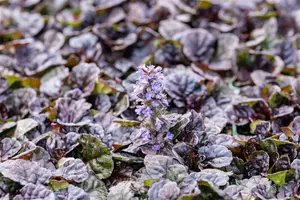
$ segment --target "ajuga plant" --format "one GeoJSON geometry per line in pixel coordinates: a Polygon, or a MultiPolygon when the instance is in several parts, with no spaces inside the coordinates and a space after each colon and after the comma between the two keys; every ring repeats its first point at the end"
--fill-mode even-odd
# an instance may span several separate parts
{"type": "Polygon", "coordinates": [[[152,150],[157,151],[163,146],[166,140],[172,140],[174,136],[169,130],[171,124],[172,118],[167,112],[168,102],[166,96],[164,92],[164,76],[161,67],[142,65],[138,67],[138,73],[139,75],[134,92],[137,98],[136,99],[137,104],[135,111],[139,116],[142,121],[142,125],[140,129],[140,136],[143,142],[148,143],[152,145],[152,150]]]}

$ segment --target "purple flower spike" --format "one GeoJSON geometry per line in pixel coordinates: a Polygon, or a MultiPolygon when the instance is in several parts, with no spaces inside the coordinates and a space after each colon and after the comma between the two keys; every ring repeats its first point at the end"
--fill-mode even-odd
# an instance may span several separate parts
{"type": "MultiPolygon", "coordinates": [[[[138,77],[134,93],[136,97],[136,101],[137,105],[135,111],[141,118],[143,120],[141,128],[141,135],[142,141],[147,142],[154,143],[152,142],[158,143],[173,139],[174,135],[168,132],[171,126],[171,124],[168,119],[166,121],[165,116],[167,112],[168,103],[167,98],[164,92],[164,76],[162,68],[160,67],[142,65],[138,67],[138,77]],[[160,135],[161,136],[166,134],[166,138],[156,136],[160,135]]],[[[156,144],[152,146],[152,150],[157,151],[161,149],[161,146],[156,144]]]]}
{"type": "Polygon", "coordinates": [[[147,100],[151,100],[152,96],[152,91],[150,90],[148,90],[146,94],[146,98],[147,100]]]}
{"type": "Polygon", "coordinates": [[[164,83],[164,76],[162,72],[162,68],[160,67],[156,67],[152,65],[148,66],[144,65],[140,65],[142,66],[139,66],[138,71],[139,77],[136,84],[136,87],[134,92],[137,97],[137,102],[141,102],[141,103],[146,106],[142,109],[137,107],[136,112],[137,114],[147,118],[150,118],[153,113],[154,109],[165,109],[167,106],[166,101],[167,103],[166,97],[164,93],[163,87],[164,83]]]}

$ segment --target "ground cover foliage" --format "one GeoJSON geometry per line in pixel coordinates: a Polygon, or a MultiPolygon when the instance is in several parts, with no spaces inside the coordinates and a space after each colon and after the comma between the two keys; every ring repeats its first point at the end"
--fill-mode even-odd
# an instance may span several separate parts
{"type": "Polygon", "coordinates": [[[163,200],[224,199],[228,200],[263,199],[300,199],[300,106],[300,36],[300,2],[295,0],[88,0],[0,0],[0,199],[29,200],[33,199],[54,200],[163,200]]]}

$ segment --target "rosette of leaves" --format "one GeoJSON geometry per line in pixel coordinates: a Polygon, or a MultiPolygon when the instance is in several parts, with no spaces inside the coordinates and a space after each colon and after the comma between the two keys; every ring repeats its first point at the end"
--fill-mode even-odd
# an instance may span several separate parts
{"type": "Polygon", "coordinates": [[[183,143],[185,142],[180,142],[173,146],[172,151],[177,160],[181,162],[179,163],[185,164],[190,169],[195,171],[199,170],[198,165],[199,158],[198,158],[196,149],[194,148],[190,145],[183,143]]]}
{"type": "Polygon", "coordinates": [[[73,68],[71,74],[68,79],[68,83],[72,89],[73,89],[77,88],[81,90],[83,94],[83,96],[87,96],[91,94],[93,92],[95,85],[96,82],[98,78],[98,76],[100,72],[99,68],[94,64],[92,62],[91,64],[85,63],[81,63],[73,68]]]}
{"type": "Polygon", "coordinates": [[[128,15],[127,19],[131,22],[139,24],[146,24],[150,22],[151,20],[151,16],[152,12],[151,12],[152,10],[146,3],[142,2],[133,2],[129,4],[128,15]]]}
{"type": "Polygon", "coordinates": [[[236,68],[236,54],[235,52],[239,44],[239,39],[236,35],[230,34],[223,34],[218,38],[217,45],[217,49],[215,54],[212,59],[212,60],[209,65],[209,69],[216,71],[222,71],[231,70],[236,68]]]}
{"type": "Polygon", "coordinates": [[[135,140],[139,133],[138,128],[133,126],[122,126],[122,122],[126,123],[127,122],[119,118],[113,116],[111,112],[108,113],[100,113],[95,116],[95,121],[96,123],[89,128],[90,130],[86,133],[92,134],[96,137],[102,139],[100,140],[106,144],[107,144],[108,148],[112,148],[113,144],[123,145],[127,145],[134,141],[135,140]],[[99,125],[102,127],[95,126],[95,124],[99,125]]]}
{"type": "Polygon", "coordinates": [[[56,66],[64,64],[65,62],[60,54],[56,52],[52,53],[46,51],[45,47],[42,43],[38,42],[33,42],[33,41],[26,44],[18,46],[15,48],[15,52],[10,59],[11,59],[11,62],[5,63],[4,66],[19,73],[23,75],[30,76],[37,74],[37,73],[45,71],[47,69],[52,66],[56,66]]]}
{"type": "Polygon", "coordinates": [[[54,193],[50,190],[44,186],[40,184],[35,184],[29,183],[23,187],[20,191],[21,194],[18,195],[14,197],[14,200],[35,199],[45,199],[54,200],[56,199],[54,193]]]}
{"type": "MultiPolygon", "coordinates": [[[[223,190],[224,194],[225,195],[233,199],[237,199],[250,198],[259,194],[260,193],[269,192],[267,193],[272,194],[274,191],[274,187],[272,190],[271,182],[266,178],[264,178],[260,176],[254,176],[249,179],[245,179],[240,181],[238,181],[238,185],[231,185],[227,187],[223,190]]],[[[261,198],[264,199],[269,199],[267,198],[261,198]]]]}
{"type": "Polygon", "coordinates": [[[13,157],[15,160],[15,158],[30,157],[30,161],[32,161],[37,163],[42,167],[51,170],[51,171],[56,169],[53,163],[51,162],[53,161],[51,156],[50,155],[44,148],[39,146],[35,146],[31,143],[25,143],[27,146],[31,145],[31,147],[25,147],[25,145],[23,143],[23,147],[20,152],[20,153],[13,157]]]}
{"type": "Polygon", "coordinates": [[[178,187],[176,182],[174,182],[167,180],[162,180],[158,182],[152,184],[151,187],[148,192],[148,199],[151,200],[159,199],[160,200],[176,200],[180,192],[180,188],[178,187]]]}
{"type": "Polygon", "coordinates": [[[172,19],[168,19],[160,21],[159,28],[159,32],[164,38],[165,39],[170,40],[168,39],[172,39],[175,34],[178,33],[188,30],[190,27],[186,24],[176,20],[172,19]]]}
{"type": "Polygon", "coordinates": [[[182,108],[180,107],[185,107],[192,108],[197,105],[201,103],[202,99],[204,99],[204,98],[206,94],[206,87],[203,82],[205,79],[199,75],[195,73],[190,70],[186,70],[182,69],[181,70],[177,70],[174,72],[166,76],[165,80],[165,84],[166,92],[171,98],[177,107],[182,108]]]}
{"type": "Polygon", "coordinates": [[[222,145],[212,145],[210,146],[204,146],[200,148],[199,147],[198,153],[199,159],[200,157],[199,163],[199,167],[204,166],[210,165],[217,168],[229,166],[231,162],[233,159],[232,152],[222,145]]]}
{"type": "Polygon", "coordinates": [[[229,177],[231,174],[231,172],[226,172],[216,169],[205,169],[199,172],[194,172],[189,175],[191,177],[197,181],[197,182],[201,181],[205,181],[215,187],[219,187],[227,185],[229,181],[229,177]]]}
{"type": "Polygon", "coordinates": [[[297,189],[298,187],[297,181],[290,181],[288,182],[284,185],[280,187],[277,194],[277,198],[283,198],[281,199],[292,197],[297,197],[297,198],[299,197],[299,193],[297,189]]]}
{"type": "Polygon", "coordinates": [[[47,52],[54,53],[61,49],[65,42],[65,36],[60,32],[54,29],[49,29],[51,30],[47,30],[43,35],[43,40],[42,40],[44,44],[45,48],[46,50],[47,48],[47,52]]]}
{"type": "Polygon", "coordinates": [[[258,151],[251,154],[251,155],[245,167],[245,168],[249,177],[263,174],[267,172],[269,168],[269,162],[270,158],[268,154],[266,152],[262,151],[258,151]]]}
{"type": "MultiPolygon", "coordinates": [[[[106,200],[108,192],[104,182],[99,179],[91,172],[89,172],[90,174],[88,179],[80,184],[81,185],[77,185],[81,188],[87,193],[90,199],[91,200],[106,200]]],[[[124,188],[123,189],[124,191],[124,188]]]]}
{"type": "Polygon", "coordinates": [[[215,40],[214,36],[206,30],[204,29],[192,29],[185,31],[174,36],[174,39],[180,38],[179,39],[183,45],[183,52],[188,59],[193,62],[200,62],[206,64],[208,64],[209,61],[212,57],[214,52],[214,48],[215,40]]]}
{"type": "Polygon", "coordinates": [[[132,186],[134,182],[132,181],[123,181],[117,184],[118,185],[112,186],[109,190],[109,194],[108,192],[107,200],[124,199],[130,199],[134,197],[134,191],[132,190],[132,186]]]}
{"type": "Polygon", "coordinates": [[[41,92],[49,96],[58,96],[60,92],[63,85],[63,80],[68,77],[69,73],[69,69],[65,67],[61,66],[60,66],[51,70],[44,74],[40,80],[41,84],[39,89],[40,91],[41,92]]]}
{"type": "Polygon", "coordinates": [[[48,106],[49,106],[49,100],[47,98],[43,97],[37,97],[33,99],[32,99],[29,104],[28,107],[30,115],[35,116],[33,117],[38,117],[44,115],[40,113],[42,112],[41,111],[48,106]]]}
{"type": "Polygon", "coordinates": [[[89,33],[84,33],[80,35],[73,37],[69,40],[69,44],[71,48],[74,48],[76,53],[80,55],[82,55],[82,54],[86,57],[85,60],[98,60],[98,59],[102,52],[102,48],[100,43],[98,43],[98,38],[97,36],[93,34],[88,32],[89,33]]]}
{"type": "Polygon", "coordinates": [[[57,122],[60,124],[68,126],[81,126],[89,123],[90,122],[89,117],[89,109],[91,108],[91,104],[87,103],[85,99],[81,99],[77,100],[70,98],[66,97],[62,97],[57,100],[55,105],[57,122]]]}
{"type": "Polygon", "coordinates": [[[65,180],[70,181],[74,181],[78,183],[82,182],[88,179],[89,176],[88,169],[84,163],[79,159],[69,158],[63,158],[58,161],[58,169],[54,172],[55,176],[60,176],[64,178],[65,180]]]}
{"type": "Polygon", "coordinates": [[[243,125],[248,124],[248,123],[257,119],[265,120],[269,120],[271,117],[271,110],[269,106],[264,100],[264,99],[257,98],[259,99],[253,99],[249,98],[249,99],[236,100],[232,102],[232,104],[225,109],[227,116],[231,123],[238,125],[243,125]]]}
{"type": "Polygon", "coordinates": [[[28,113],[28,108],[30,101],[36,97],[36,91],[31,88],[22,88],[14,90],[7,96],[5,103],[7,110],[8,108],[9,116],[21,116],[23,117],[27,115],[28,113]]]}
{"type": "Polygon", "coordinates": [[[168,156],[156,155],[146,155],[144,162],[146,173],[149,178],[156,179],[160,178],[166,175],[167,176],[168,176],[167,174],[171,172],[169,171],[168,173],[168,167],[175,164],[179,164],[178,163],[174,158],[168,156]]]}
{"type": "Polygon", "coordinates": [[[121,52],[113,52],[115,53],[110,53],[102,54],[99,59],[97,63],[101,70],[105,71],[104,72],[110,76],[115,77],[119,77],[126,76],[129,71],[134,67],[134,63],[129,59],[125,58],[119,58],[121,57],[123,53],[121,52]]]}
{"type": "Polygon", "coordinates": [[[193,175],[189,175],[185,177],[182,182],[178,184],[178,185],[180,189],[180,198],[188,197],[189,198],[194,197],[198,197],[200,193],[200,190],[198,186],[198,182],[191,176],[193,175]]]}
{"type": "Polygon", "coordinates": [[[89,97],[89,102],[93,103],[92,104],[92,108],[100,112],[101,113],[105,113],[109,111],[112,106],[112,103],[109,97],[109,95],[100,93],[100,94],[93,95],[89,97]]]}
{"type": "Polygon", "coordinates": [[[153,61],[156,65],[163,66],[171,66],[175,64],[183,63],[185,62],[184,58],[185,59],[181,49],[183,47],[182,46],[179,42],[172,40],[165,40],[167,41],[162,41],[157,45],[157,49],[155,53],[154,54],[154,61],[153,61]]]}
{"type": "Polygon", "coordinates": [[[43,184],[48,183],[49,179],[52,175],[51,171],[45,168],[39,166],[38,163],[21,159],[16,159],[18,160],[8,160],[4,162],[0,163],[0,172],[3,176],[8,178],[23,185],[30,184],[28,183],[37,184],[43,184]]]}
{"type": "MultiPolygon", "coordinates": [[[[246,82],[251,80],[251,78],[250,74],[255,70],[261,70],[272,73],[272,72],[276,73],[276,60],[277,61],[276,56],[268,56],[262,53],[258,52],[253,52],[248,49],[241,49],[241,50],[237,52],[237,63],[238,67],[237,80],[241,82],[246,82]]],[[[279,64],[278,69],[280,72],[281,64],[279,63],[277,62],[277,64],[279,64]]]]}
{"type": "Polygon", "coordinates": [[[207,135],[218,134],[219,134],[226,125],[228,121],[228,119],[225,112],[223,107],[224,107],[228,106],[226,105],[231,102],[231,99],[223,98],[219,98],[221,99],[217,102],[214,98],[210,97],[209,97],[207,98],[206,98],[203,104],[201,104],[200,112],[205,118],[204,122],[205,124],[205,128],[207,135]]]}
{"type": "Polygon", "coordinates": [[[212,135],[208,136],[208,141],[212,144],[218,145],[222,145],[228,148],[228,149],[232,149],[237,148],[241,146],[240,144],[233,136],[225,134],[215,134],[217,135],[212,135]]]}
{"type": "Polygon", "coordinates": [[[181,116],[180,117],[177,123],[171,128],[171,132],[174,133],[176,139],[177,139],[181,140],[190,145],[195,146],[202,143],[206,137],[206,135],[204,123],[204,118],[201,113],[197,113],[197,112],[193,110],[181,116]]]}
{"type": "Polygon", "coordinates": [[[21,143],[16,140],[17,139],[11,138],[5,138],[1,140],[0,145],[0,158],[1,162],[2,162],[10,158],[16,154],[18,153],[18,152],[21,148],[21,143]]]}
{"type": "Polygon", "coordinates": [[[133,24],[129,23],[118,23],[120,24],[94,26],[93,31],[93,32],[101,38],[105,43],[105,44],[113,50],[116,51],[122,50],[131,45],[137,41],[137,37],[136,28],[133,24]]]}
{"type": "Polygon", "coordinates": [[[52,160],[56,160],[57,161],[61,159],[61,158],[65,156],[77,147],[78,145],[77,141],[80,136],[80,135],[73,132],[70,132],[64,135],[61,135],[54,132],[49,132],[45,134],[44,133],[43,137],[38,140],[36,138],[36,143],[39,145],[43,146],[51,156],[52,160]]]}
{"type": "Polygon", "coordinates": [[[55,193],[55,199],[62,200],[68,200],[77,199],[88,200],[90,199],[88,194],[82,189],[71,184],[70,183],[67,187],[67,188],[60,190],[56,192],[55,193]]]}
{"type": "Polygon", "coordinates": [[[44,20],[42,16],[40,14],[36,13],[22,12],[18,9],[14,9],[12,10],[1,6],[0,11],[0,17],[2,21],[0,38],[2,38],[6,43],[6,41],[10,41],[15,39],[19,39],[22,37],[28,37],[26,38],[32,37],[36,35],[41,31],[44,26],[44,20]]]}
{"type": "Polygon", "coordinates": [[[87,164],[88,168],[94,172],[97,178],[102,179],[108,178],[112,174],[114,167],[114,163],[110,152],[104,143],[103,144],[100,140],[93,136],[85,134],[82,134],[80,138],[78,140],[79,145],[76,149],[76,151],[79,157],[87,164]]]}

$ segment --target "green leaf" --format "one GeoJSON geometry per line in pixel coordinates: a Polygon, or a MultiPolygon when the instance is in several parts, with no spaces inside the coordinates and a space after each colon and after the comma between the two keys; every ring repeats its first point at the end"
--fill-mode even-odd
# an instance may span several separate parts
{"type": "Polygon", "coordinates": [[[208,0],[201,0],[199,3],[199,4],[198,8],[201,9],[208,9],[213,5],[212,2],[211,2],[208,0]]]}
{"type": "Polygon", "coordinates": [[[266,139],[260,142],[260,144],[261,148],[266,151],[270,153],[273,153],[277,152],[277,147],[274,141],[273,141],[269,139],[266,139]]]}
{"type": "Polygon", "coordinates": [[[3,77],[8,81],[8,83],[10,88],[19,88],[24,87],[39,88],[40,86],[40,80],[35,78],[22,78],[14,76],[7,75],[3,77]]]}
{"type": "Polygon", "coordinates": [[[66,180],[62,179],[59,180],[53,179],[49,181],[49,186],[52,191],[55,192],[68,188],[69,184],[66,180]]]}
{"type": "Polygon", "coordinates": [[[84,134],[79,138],[78,142],[82,147],[82,149],[80,151],[80,155],[84,161],[88,161],[101,156],[104,155],[110,155],[110,152],[104,143],[103,143],[98,139],[95,137],[91,135],[84,134]]]}
{"type": "Polygon", "coordinates": [[[281,186],[285,184],[286,175],[289,170],[284,170],[286,171],[282,171],[275,173],[267,175],[267,179],[268,178],[274,182],[276,184],[281,186]]]}
{"type": "Polygon", "coordinates": [[[39,88],[41,84],[40,80],[35,78],[24,78],[26,79],[22,79],[21,82],[23,87],[39,88]]]}
{"type": "Polygon", "coordinates": [[[280,145],[289,144],[294,145],[297,150],[299,147],[298,145],[292,142],[288,141],[283,141],[276,139],[272,138],[271,140],[275,143],[277,147],[280,145]]]}
{"type": "Polygon", "coordinates": [[[152,184],[156,181],[157,181],[157,179],[151,178],[152,179],[148,179],[144,180],[144,186],[147,187],[151,187],[152,184]]]}
{"type": "Polygon", "coordinates": [[[80,187],[86,192],[89,194],[90,200],[106,200],[108,192],[106,187],[104,183],[104,182],[97,178],[95,174],[91,173],[88,179],[80,184],[79,187],[80,187]]]}
{"type": "Polygon", "coordinates": [[[3,77],[8,81],[9,85],[10,88],[15,82],[16,84],[16,82],[21,80],[21,78],[19,77],[7,75],[3,77]]]}
{"type": "Polygon", "coordinates": [[[261,120],[257,120],[250,123],[250,132],[253,133],[254,133],[257,125],[263,121],[261,120]]]}
{"type": "Polygon", "coordinates": [[[104,143],[103,143],[95,137],[91,135],[84,134],[79,138],[78,142],[80,145],[77,149],[77,154],[78,152],[80,158],[87,163],[87,165],[91,170],[95,172],[96,176],[100,179],[104,179],[109,177],[110,176],[112,172],[114,167],[114,163],[111,154],[109,150],[104,143]]]}
{"type": "Polygon", "coordinates": [[[178,164],[174,164],[169,166],[165,175],[166,178],[172,181],[179,183],[187,176],[188,176],[187,169],[186,170],[185,166],[178,164]]]}
{"type": "Polygon", "coordinates": [[[91,114],[94,116],[98,114],[100,112],[94,109],[91,109],[91,114]]]}
{"type": "Polygon", "coordinates": [[[114,163],[112,159],[111,155],[103,155],[103,156],[93,159],[88,162],[88,167],[90,167],[95,173],[99,179],[104,179],[110,177],[110,176],[112,173],[114,167],[114,163]]]}
{"type": "Polygon", "coordinates": [[[102,80],[98,80],[95,85],[94,90],[92,94],[96,94],[100,93],[107,94],[115,94],[117,92],[116,89],[113,88],[109,86],[106,82],[102,80]]]}
{"type": "Polygon", "coordinates": [[[114,120],[114,122],[118,123],[123,126],[128,127],[132,127],[140,125],[141,123],[137,121],[133,121],[125,120],[119,119],[121,120],[114,120]]]}
{"type": "Polygon", "coordinates": [[[269,99],[268,102],[270,106],[270,107],[275,108],[277,108],[284,104],[288,104],[289,102],[289,97],[283,93],[281,92],[276,92],[272,94],[269,99]]]}

